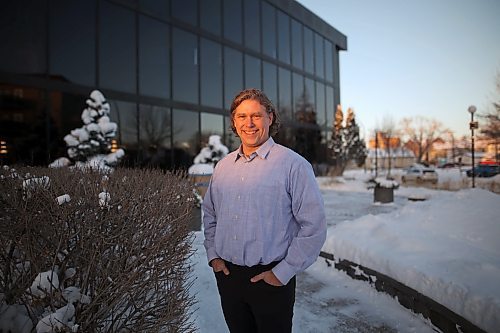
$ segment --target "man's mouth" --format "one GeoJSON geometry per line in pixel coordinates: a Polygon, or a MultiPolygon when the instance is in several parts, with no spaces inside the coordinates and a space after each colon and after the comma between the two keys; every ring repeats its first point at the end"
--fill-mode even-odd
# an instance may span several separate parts
{"type": "Polygon", "coordinates": [[[246,134],[249,135],[253,135],[257,133],[257,130],[249,130],[247,131],[242,131],[246,134]]]}

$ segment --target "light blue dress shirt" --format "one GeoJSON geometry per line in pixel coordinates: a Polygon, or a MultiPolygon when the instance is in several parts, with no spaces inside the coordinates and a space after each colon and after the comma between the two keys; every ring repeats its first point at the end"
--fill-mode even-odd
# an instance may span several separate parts
{"type": "Polygon", "coordinates": [[[310,266],[316,259],[326,238],[326,223],[323,200],[310,163],[294,151],[276,143],[271,137],[247,159],[239,150],[233,151],[217,164],[203,201],[204,244],[209,262],[213,259],[220,258],[241,266],[251,266],[280,261],[272,270],[281,283],[286,284],[294,275],[310,266]]]}

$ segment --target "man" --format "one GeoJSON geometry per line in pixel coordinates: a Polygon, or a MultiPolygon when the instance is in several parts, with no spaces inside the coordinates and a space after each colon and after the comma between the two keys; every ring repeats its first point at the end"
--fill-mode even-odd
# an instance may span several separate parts
{"type": "Polygon", "coordinates": [[[280,125],[277,111],[264,93],[256,89],[248,89],[239,93],[232,102],[231,109],[232,130],[240,137],[241,143],[239,149],[229,154],[217,164],[203,202],[205,245],[208,261],[215,274],[225,320],[231,332],[274,332],[291,332],[295,291],[295,275],[309,266],[315,261],[326,238],[326,225],[323,202],[311,165],[301,156],[289,149],[274,142],[271,135],[275,135],[280,125]]]}

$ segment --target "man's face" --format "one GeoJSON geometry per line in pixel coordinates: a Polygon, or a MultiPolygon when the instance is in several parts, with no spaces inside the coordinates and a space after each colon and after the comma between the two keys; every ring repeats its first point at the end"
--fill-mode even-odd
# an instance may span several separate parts
{"type": "Polygon", "coordinates": [[[233,122],[242,143],[243,151],[246,155],[249,155],[259,148],[269,137],[269,129],[273,119],[273,113],[267,113],[264,107],[256,100],[245,100],[233,111],[233,122]]]}

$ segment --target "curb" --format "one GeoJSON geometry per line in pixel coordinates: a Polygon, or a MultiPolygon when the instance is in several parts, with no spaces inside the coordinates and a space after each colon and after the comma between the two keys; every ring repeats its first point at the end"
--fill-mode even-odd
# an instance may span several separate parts
{"type": "Polygon", "coordinates": [[[347,260],[340,260],[337,264],[333,254],[328,253],[321,251],[319,256],[324,258],[328,266],[332,266],[331,260],[334,262],[334,268],[346,272],[351,278],[359,280],[368,281],[370,285],[374,286],[377,291],[385,292],[395,298],[403,306],[431,321],[432,324],[444,333],[487,333],[474,324],[437,302],[415,290],[395,280],[388,276],[371,269],[347,260]]]}

